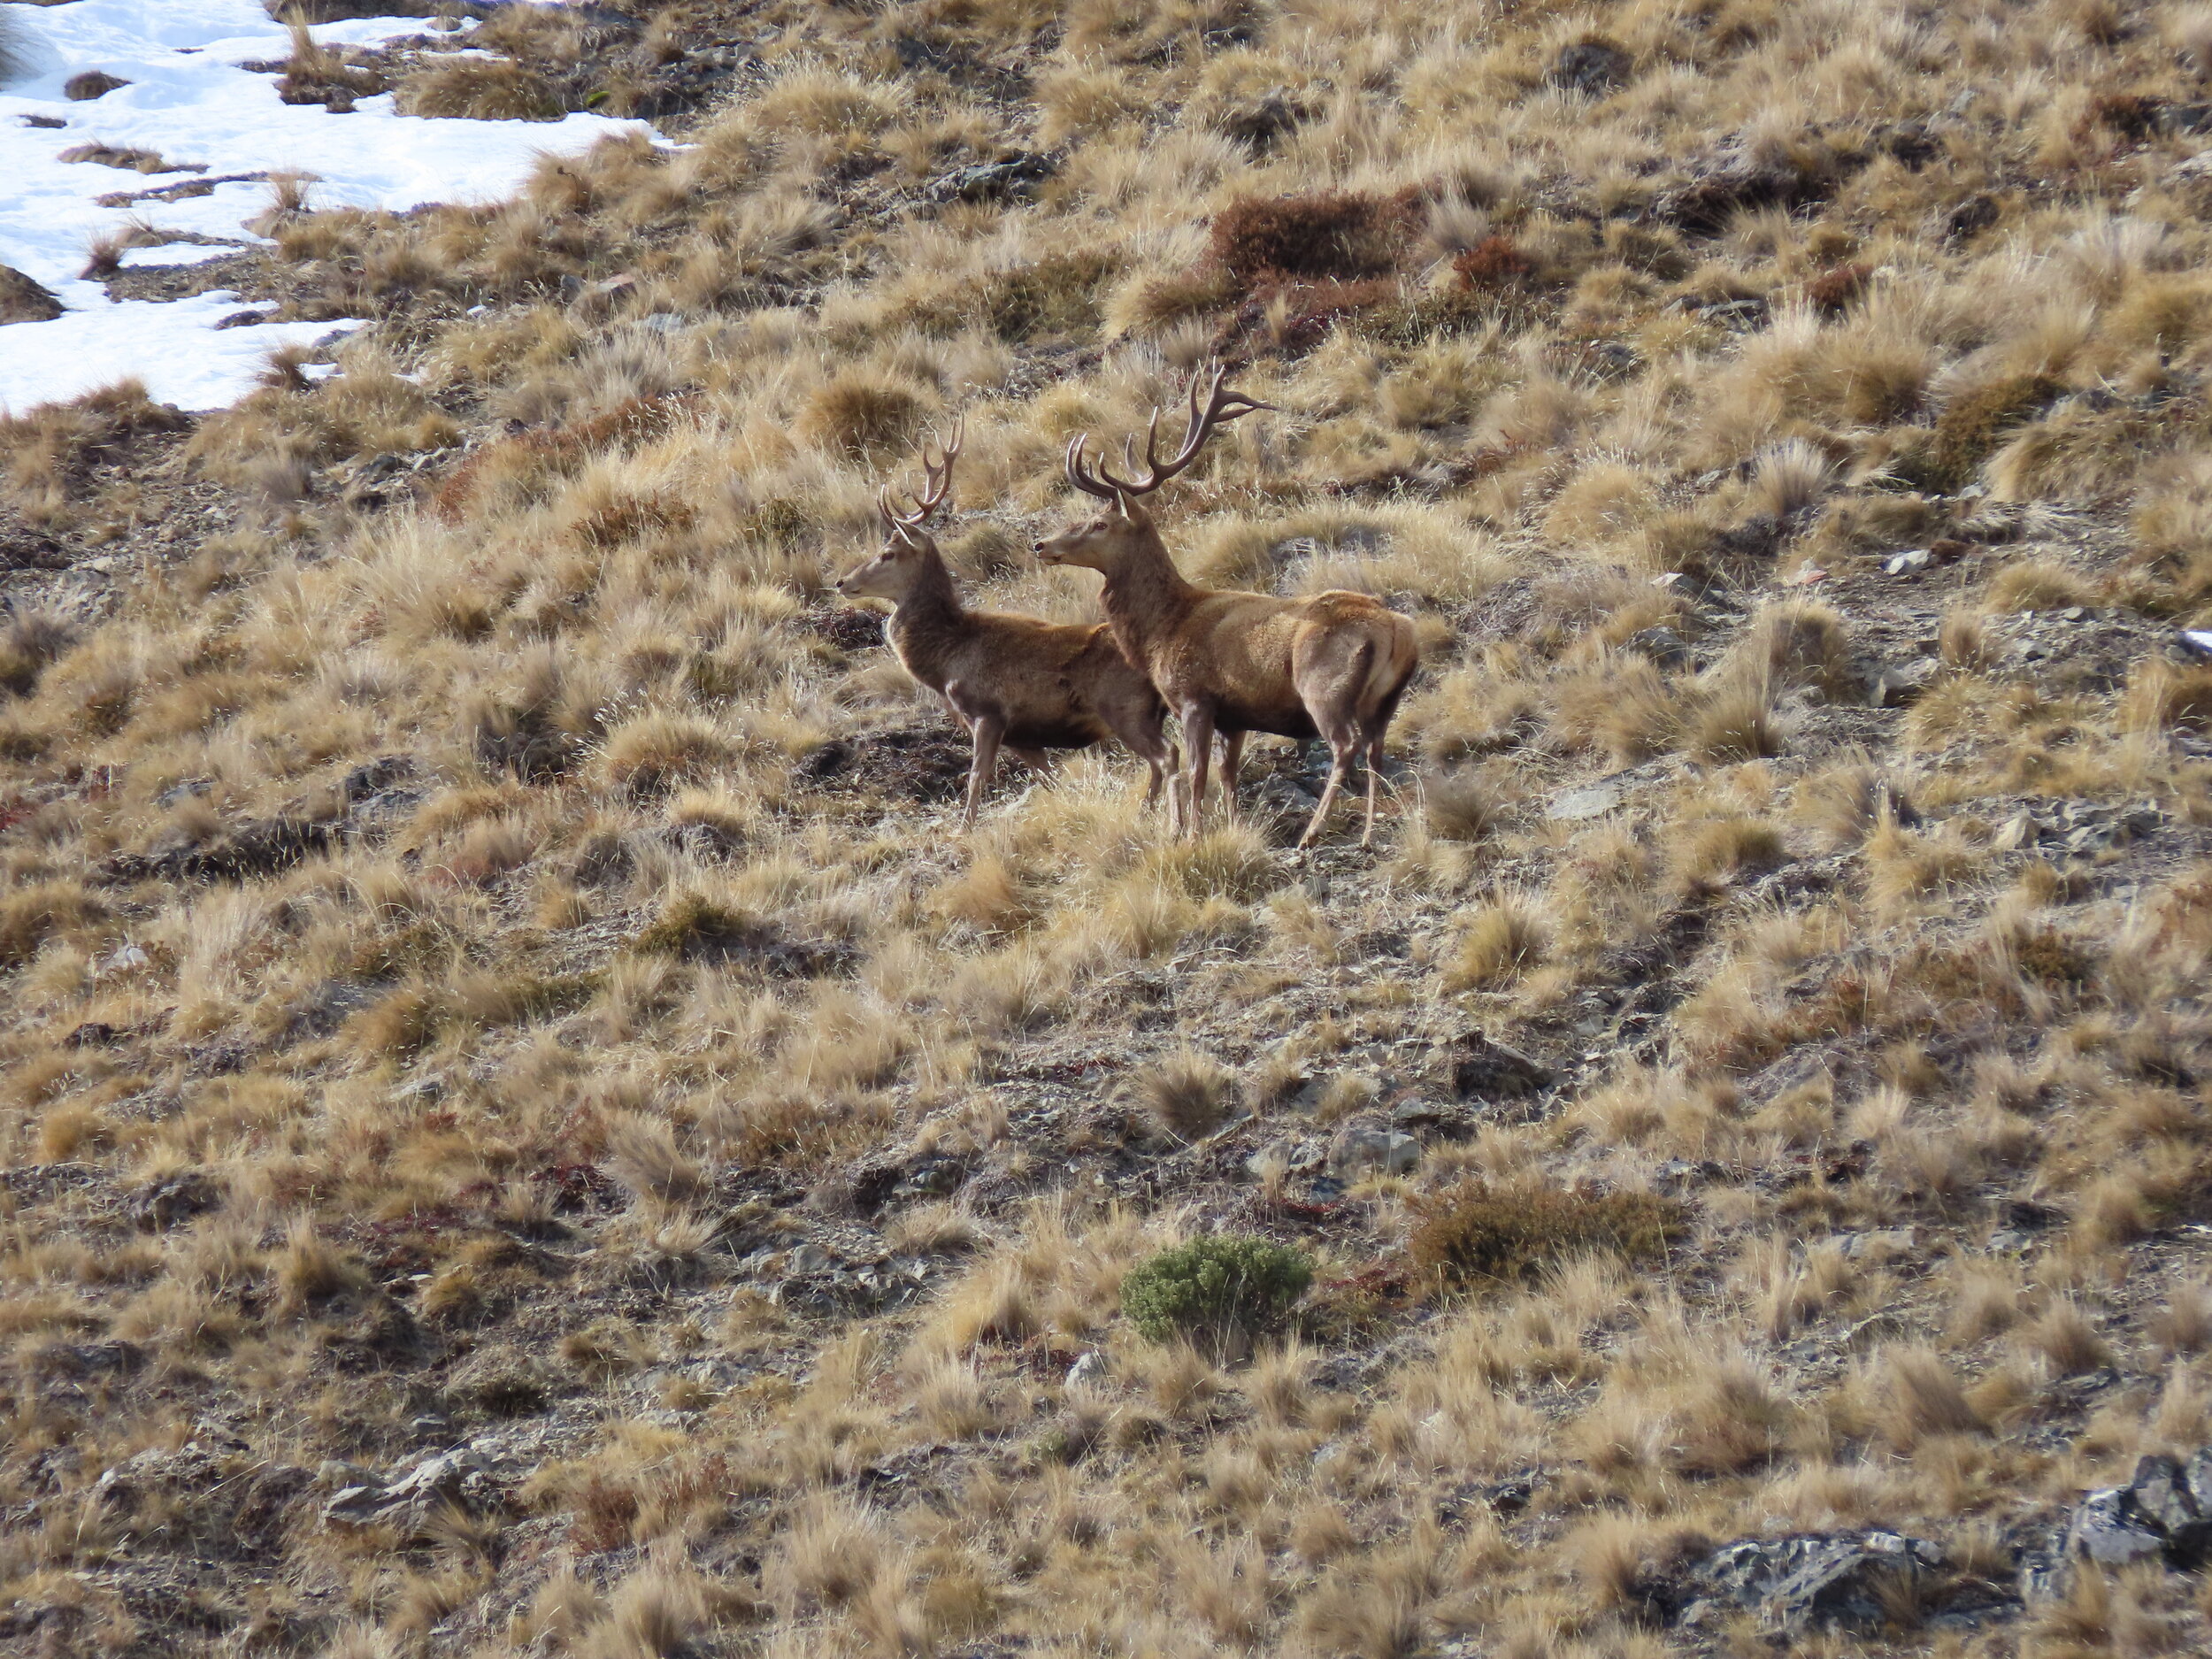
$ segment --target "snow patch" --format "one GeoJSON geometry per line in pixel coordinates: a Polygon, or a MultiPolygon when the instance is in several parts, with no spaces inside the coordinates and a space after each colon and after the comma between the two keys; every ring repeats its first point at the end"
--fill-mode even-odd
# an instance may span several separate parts
{"type": "MultiPolygon", "coordinates": [[[[66,5],[8,7],[25,40],[31,73],[0,91],[0,260],[51,290],[71,314],[50,323],[0,326],[0,416],[73,396],[121,375],[138,375],[156,396],[197,411],[225,406],[244,395],[270,349],[327,334],[339,324],[266,325],[212,333],[211,323],[237,309],[235,299],[111,303],[101,284],[80,277],[93,242],[142,218],[166,230],[255,241],[242,225],[269,204],[267,185],[220,183],[206,196],[103,209],[98,196],[157,187],[156,180],[92,164],[62,164],[60,151],[88,142],[156,151],[173,165],[204,165],[211,174],[296,172],[318,175],[309,204],[403,211],[431,203],[488,204],[513,196],[541,154],[576,154],[607,135],[651,130],[645,124],[579,112],[546,124],[401,117],[390,95],[360,100],[349,115],[280,103],[273,75],[249,73],[238,65],[288,58],[289,38],[255,0],[73,0],[66,5]],[[97,68],[132,83],[88,103],[67,102],[61,87],[72,74],[97,68]],[[61,128],[30,127],[25,116],[63,119],[61,128]]],[[[317,28],[319,41],[369,46],[400,36],[433,33],[426,19],[357,19],[317,28]]],[[[125,264],[180,265],[219,257],[223,250],[134,250],[125,264]]]]}
{"type": "Polygon", "coordinates": [[[50,321],[19,323],[0,327],[0,410],[24,411],[42,403],[65,401],[130,377],[141,380],[153,399],[194,411],[226,407],[253,388],[273,349],[307,345],[365,326],[357,320],[273,324],[218,330],[214,325],[242,309],[239,296],[228,289],[166,302],[102,302],[98,309],[73,311],[50,321]]]}

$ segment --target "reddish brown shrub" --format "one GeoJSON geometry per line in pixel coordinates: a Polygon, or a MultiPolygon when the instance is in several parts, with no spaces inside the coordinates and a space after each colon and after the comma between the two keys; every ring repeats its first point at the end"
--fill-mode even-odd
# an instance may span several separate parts
{"type": "Polygon", "coordinates": [[[1461,288],[1470,291],[1492,290],[1523,286],[1534,277],[1537,268],[1535,260],[1508,235],[1494,234],[1456,256],[1453,261],[1454,274],[1461,288]]]}
{"type": "Polygon", "coordinates": [[[1863,293],[1871,275],[1870,267],[1863,264],[1847,264],[1832,267],[1809,281],[1804,291],[1808,303],[1824,316],[1839,315],[1863,293]]]}
{"type": "Polygon", "coordinates": [[[1211,229],[1210,250],[1213,259],[1246,285],[1269,280],[1349,281],[1384,275],[1394,268],[1411,227],[1412,199],[1406,196],[1383,197],[1356,191],[1269,199],[1246,198],[1233,203],[1216,218],[1211,229]]]}

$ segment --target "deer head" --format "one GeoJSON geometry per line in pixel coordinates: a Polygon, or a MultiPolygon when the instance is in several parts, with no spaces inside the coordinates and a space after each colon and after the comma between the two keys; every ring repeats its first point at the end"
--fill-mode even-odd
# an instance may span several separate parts
{"type": "Polygon", "coordinates": [[[1079,434],[1068,446],[1065,466],[1071,486],[1109,504],[1109,511],[1036,544],[1036,554],[1044,564],[1083,565],[1111,575],[1137,548],[1156,541],[1156,533],[1141,501],[1191,465],[1217,426],[1256,410],[1272,408],[1225,387],[1226,369],[1218,364],[1206,380],[1192,380],[1185,434],[1174,456],[1163,460],[1156,450],[1162,411],[1155,407],[1145,434],[1142,468],[1139,468],[1134,434],[1125,440],[1121,458],[1125,477],[1114,472],[1102,457],[1094,464],[1087,459],[1088,434],[1079,434]]]}
{"type": "Polygon", "coordinates": [[[847,597],[880,597],[897,602],[905,597],[925,570],[942,565],[934,541],[925,527],[949,498],[953,467],[963,441],[964,421],[956,419],[936,459],[932,460],[926,445],[922,457],[926,481],[920,494],[909,495],[906,508],[899,507],[888,485],[879,491],[878,507],[887,537],[881,551],[839,579],[836,589],[847,597]]]}

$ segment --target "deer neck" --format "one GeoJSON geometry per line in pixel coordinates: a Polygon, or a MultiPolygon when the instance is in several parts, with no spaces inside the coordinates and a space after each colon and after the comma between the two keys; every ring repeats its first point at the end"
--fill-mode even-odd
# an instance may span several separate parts
{"type": "Polygon", "coordinates": [[[949,572],[939,556],[933,552],[924,555],[913,582],[896,604],[887,632],[901,661],[916,678],[934,685],[933,673],[956,642],[967,615],[949,572]]]}
{"type": "Polygon", "coordinates": [[[1133,662],[1142,663],[1153,643],[1172,634],[1198,591],[1180,576],[1156,531],[1148,528],[1115,570],[1105,573],[1101,603],[1116,642],[1133,662]]]}

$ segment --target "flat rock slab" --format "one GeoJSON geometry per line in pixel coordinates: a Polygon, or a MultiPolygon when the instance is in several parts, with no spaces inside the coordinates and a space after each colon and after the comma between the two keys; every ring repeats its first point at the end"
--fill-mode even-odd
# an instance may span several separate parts
{"type": "Polygon", "coordinates": [[[1553,797],[1548,809],[1548,817],[1556,821],[1581,821],[1601,817],[1618,808],[1625,799],[1625,787],[1618,783],[1601,782],[1566,791],[1553,797]]]}

